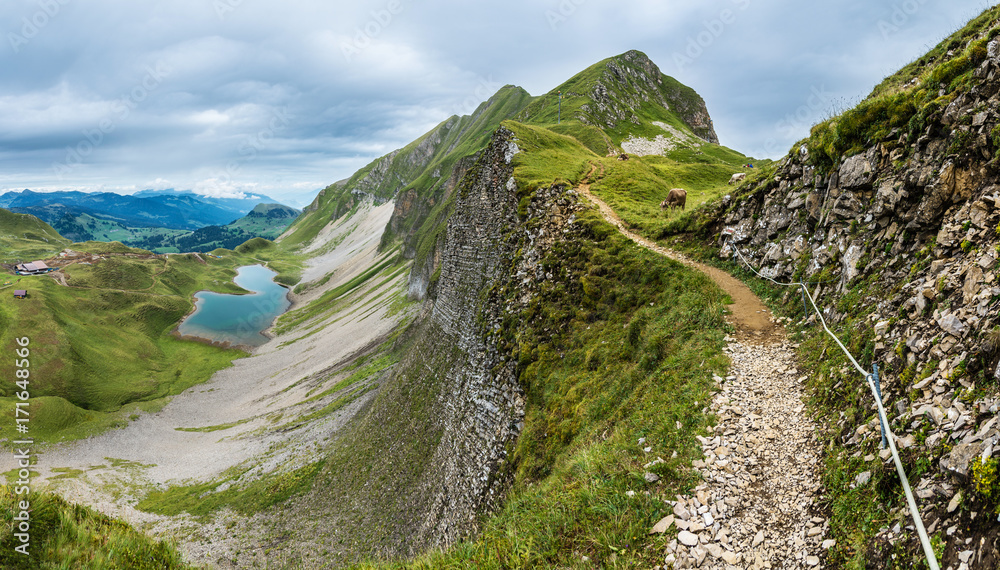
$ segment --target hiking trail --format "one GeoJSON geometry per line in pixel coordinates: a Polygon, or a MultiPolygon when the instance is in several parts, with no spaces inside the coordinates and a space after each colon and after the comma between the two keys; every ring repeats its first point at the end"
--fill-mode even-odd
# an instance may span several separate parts
{"type": "Polygon", "coordinates": [[[594,169],[576,190],[597,206],[605,219],[636,244],[705,273],[732,298],[727,320],[736,328],[735,337],[727,336],[728,345],[724,350],[732,362],[727,378],[714,377],[718,387],[710,407],[718,420],[709,437],[698,436],[706,458],[692,463],[704,479],[691,496],[678,496],[672,503],[674,513],[659,522],[652,532],[664,532],[675,525],[680,531],[676,539],[670,541],[665,552],[665,567],[723,569],[782,569],[823,567],[824,552],[836,542],[823,539],[830,525],[816,504],[822,493],[817,467],[821,457],[815,423],[805,415],[803,383],[807,377],[796,368],[794,346],[757,296],[746,285],[721,270],[694,261],[631,232],[613,210],[589,190],[594,169]]]}

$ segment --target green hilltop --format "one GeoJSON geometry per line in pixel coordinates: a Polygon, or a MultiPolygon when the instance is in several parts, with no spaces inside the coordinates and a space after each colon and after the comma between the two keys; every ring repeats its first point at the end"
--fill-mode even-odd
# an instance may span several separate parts
{"type": "Polygon", "coordinates": [[[0,208],[0,263],[14,263],[52,256],[69,244],[69,240],[65,239],[48,224],[34,216],[26,214],[16,214],[4,209],[0,208]]]}
{"type": "Polygon", "coordinates": [[[616,154],[621,143],[631,136],[653,137],[666,134],[665,129],[655,123],[665,124],[711,143],[719,143],[703,100],[693,89],[662,73],[644,53],[633,50],[593,65],[537,99],[516,117],[517,122],[545,126],[556,132],[573,136],[596,154],[616,154]]]}

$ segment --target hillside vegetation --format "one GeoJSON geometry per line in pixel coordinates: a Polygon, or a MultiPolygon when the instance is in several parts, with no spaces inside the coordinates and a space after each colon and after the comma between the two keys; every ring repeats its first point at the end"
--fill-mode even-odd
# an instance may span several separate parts
{"type": "Polygon", "coordinates": [[[0,484],[0,566],[7,569],[22,568],[88,568],[113,570],[186,570],[192,567],[184,563],[180,554],[172,544],[154,540],[121,521],[104,515],[84,506],[71,504],[54,494],[33,492],[25,495],[15,495],[11,487],[0,484]],[[27,557],[14,549],[22,544],[10,531],[19,512],[18,503],[26,500],[31,506],[31,541],[27,557]]]}
{"type": "MultiPolygon", "coordinates": [[[[762,271],[784,282],[809,282],[829,324],[864,367],[879,366],[883,399],[902,459],[941,567],[993,568],[1000,557],[995,518],[1000,509],[995,449],[998,388],[997,260],[1000,249],[997,157],[1000,144],[1000,8],[990,8],[875,88],[858,106],[820,124],[784,158],[739,189],[730,200],[710,204],[685,221],[692,235],[663,235],[676,247],[683,247],[755,281],[740,261],[731,260],[732,247],[719,248],[719,231],[728,226],[734,231],[731,241],[762,271]]],[[[797,292],[757,282],[758,289],[795,322],[804,364],[813,370],[811,407],[825,427],[824,477],[836,546],[830,550],[830,563],[849,568],[926,568],[894,468],[881,452],[873,399],[845,357],[805,310],[797,292]]]]}
{"type": "Polygon", "coordinates": [[[16,214],[4,209],[0,209],[0,263],[19,263],[50,257],[65,247],[70,241],[61,236],[49,225],[33,216],[25,214],[16,214]]]}
{"type": "MultiPolygon", "coordinates": [[[[49,275],[17,277],[16,287],[29,290],[29,299],[18,300],[6,293],[0,300],[0,346],[12,346],[14,338],[28,337],[38,348],[31,361],[35,379],[32,384],[32,429],[38,441],[72,440],[126,424],[134,413],[161,408],[171,396],[203,381],[244,353],[177,339],[171,333],[181,319],[193,309],[193,294],[201,289],[237,294],[246,293],[232,282],[236,267],[270,257],[262,249],[246,255],[230,252],[220,258],[210,257],[200,260],[190,255],[156,256],[115,244],[91,243],[71,246],[77,251],[91,252],[104,257],[90,264],[73,264],[64,269],[67,287],[49,275]]],[[[0,386],[0,414],[13,419],[16,386],[0,386]]],[[[14,361],[0,362],[0,373],[13,378],[14,361]]]]}

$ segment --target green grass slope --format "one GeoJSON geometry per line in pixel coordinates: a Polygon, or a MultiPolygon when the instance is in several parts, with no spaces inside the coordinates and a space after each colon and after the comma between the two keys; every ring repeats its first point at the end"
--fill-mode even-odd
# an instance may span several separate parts
{"type": "MultiPolygon", "coordinates": [[[[84,437],[127,422],[129,417],[140,410],[153,411],[166,403],[168,397],[205,380],[244,353],[177,339],[170,334],[180,320],[193,308],[193,293],[205,289],[228,293],[245,293],[232,282],[237,266],[257,263],[270,256],[279,270],[286,269],[286,279],[293,279],[294,262],[280,257],[272,243],[262,239],[266,246],[241,254],[220,250],[221,258],[206,256],[200,260],[191,255],[155,256],[119,245],[93,242],[72,246],[76,250],[100,252],[105,258],[89,264],[74,264],[63,269],[68,286],[61,285],[50,275],[18,277],[15,286],[29,290],[29,299],[15,299],[6,288],[0,299],[0,346],[12,353],[17,339],[30,338],[32,432],[37,441],[54,441],[84,437]]],[[[13,384],[0,387],[0,415],[13,422],[15,401],[13,384]]],[[[0,363],[0,375],[13,378],[16,370],[12,358],[0,363]]]]}
{"type": "Polygon", "coordinates": [[[61,250],[69,244],[69,240],[65,239],[48,224],[33,216],[26,214],[16,214],[4,209],[0,208],[0,263],[14,263],[50,257],[61,250]]]}
{"type": "Polygon", "coordinates": [[[183,563],[181,555],[172,544],[152,539],[122,522],[80,505],[72,505],[56,495],[35,492],[17,495],[14,488],[0,484],[0,566],[6,570],[52,568],[135,570],[185,570],[191,567],[183,563]],[[13,526],[20,523],[13,519],[21,514],[20,504],[24,500],[30,505],[30,541],[26,555],[14,550],[23,543],[14,535],[13,526]]]}
{"type": "MultiPolygon", "coordinates": [[[[813,127],[809,138],[795,145],[807,144],[810,154],[810,161],[823,172],[828,172],[844,158],[882,141],[889,152],[901,148],[905,154],[899,160],[907,158],[913,143],[917,141],[959,94],[968,92],[974,84],[973,72],[987,57],[987,44],[1000,34],[1000,28],[990,26],[1000,19],[1000,7],[994,7],[984,11],[965,26],[943,40],[926,54],[885,79],[858,105],[813,127]]],[[[1000,144],[1000,133],[994,132],[989,134],[994,144],[1000,144]]],[[[954,150],[959,152],[964,145],[958,144],[954,150]]],[[[972,117],[962,117],[967,125],[972,117]]]]}

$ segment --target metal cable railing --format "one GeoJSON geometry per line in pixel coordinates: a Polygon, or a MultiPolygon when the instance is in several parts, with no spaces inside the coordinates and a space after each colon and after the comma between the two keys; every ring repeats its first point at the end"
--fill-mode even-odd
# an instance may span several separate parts
{"type": "Polygon", "coordinates": [[[894,437],[890,430],[887,416],[882,401],[877,372],[877,365],[873,365],[873,372],[869,372],[862,367],[835,334],[829,328],[811,293],[803,282],[793,283],[781,283],[770,277],[765,276],[755,269],[734,244],[729,243],[730,232],[724,233],[727,237],[726,243],[739,257],[749,270],[761,278],[783,287],[800,287],[804,296],[808,299],[826,332],[838,345],[859,373],[865,377],[877,405],[882,433],[883,448],[887,442],[892,455],[898,475],[901,481],[911,515],[926,558],[931,570],[939,570],[939,566],[920,516],[910,485],[894,442],[894,437]]]}

